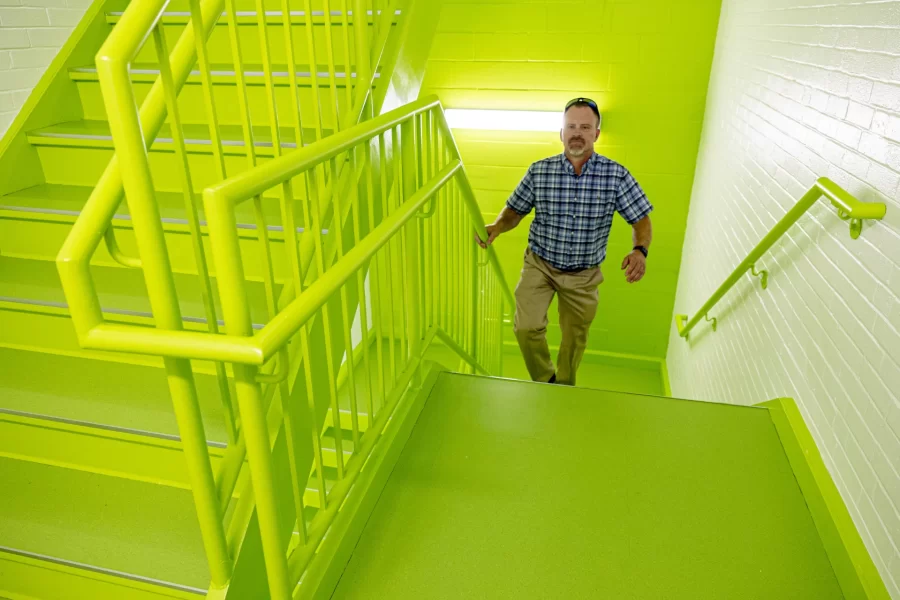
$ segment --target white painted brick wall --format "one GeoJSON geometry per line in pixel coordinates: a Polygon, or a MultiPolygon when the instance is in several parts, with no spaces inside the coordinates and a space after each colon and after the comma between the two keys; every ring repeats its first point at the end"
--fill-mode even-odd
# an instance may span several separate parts
{"type": "Polygon", "coordinates": [[[667,359],[675,396],[748,404],[783,396],[794,396],[893,598],[900,597],[900,256],[900,1],[723,0],[723,9],[676,301],[676,312],[696,311],[750,250],[820,176],[827,176],[861,199],[888,203],[888,216],[881,224],[866,226],[861,239],[853,241],[831,207],[820,201],[760,263],[772,273],[767,292],[749,274],[710,314],[719,317],[718,333],[700,324],[686,344],[673,329],[667,359]]]}
{"type": "Polygon", "coordinates": [[[0,136],[6,131],[36,83],[67,39],[89,5],[87,0],[0,0],[0,136]]]}

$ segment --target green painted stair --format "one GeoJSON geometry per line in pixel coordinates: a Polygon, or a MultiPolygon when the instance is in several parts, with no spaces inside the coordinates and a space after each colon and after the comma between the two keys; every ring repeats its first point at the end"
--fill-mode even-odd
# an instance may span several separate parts
{"type": "Polygon", "coordinates": [[[332,598],[366,598],[546,598],[828,600],[844,597],[768,410],[444,373],[439,377],[358,541],[332,598]]]}
{"type": "Polygon", "coordinates": [[[208,574],[190,490],[24,460],[0,457],[0,476],[4,483],[4,498],[0,506],[0,546],[31,557],[51,559],[153,580],[165,587],[179,586],[196,594],[205,594],[208,583],[208,574]]]}

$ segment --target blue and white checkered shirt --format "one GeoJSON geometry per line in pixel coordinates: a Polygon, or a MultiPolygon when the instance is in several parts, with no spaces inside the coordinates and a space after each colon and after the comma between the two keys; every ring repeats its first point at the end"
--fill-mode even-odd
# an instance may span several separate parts
{"type": "Polygon", "coordinates": [[[535,217],[530,229],[529,245],[533,253],[558,269],[569,271],[599,266],[606,258],[606,248],[614,214],[617,210],[629,224],[633,224],[647,216],[653,209],[643,190],[627,169],[615,161],[594,153],[583,166],[581,175],[577,176],[570,161],[562,154],[533,163],[520,183],[507,202],[508,207],[524,216],[534,209],[535,217]]]}

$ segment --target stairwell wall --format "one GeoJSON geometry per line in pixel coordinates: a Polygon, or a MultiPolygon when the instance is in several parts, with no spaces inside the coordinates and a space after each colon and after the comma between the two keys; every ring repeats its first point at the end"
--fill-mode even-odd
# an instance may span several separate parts
{"type": "Polygon", "coordinates": [[[900,596],[900,261],[900,2],[777,0],[724,0],[676,297],[676,312],[690,313],[700,307],[740,261],[819,176],[827,176],[862,200],[887,202],[886,220],[865,226],[860,240],[850,240],[847,226],[824,201],[817,204],[760,263],[770,274],[768,290],[761,290],[757,279],[748,276],[709,314],[718,318],[718,332],[700,324],[686,343],[671,325],[668,364],[674,396],[750,404],[782,396],[794,396],[892,597],[900,596]]]}
{"type": "Polygon", "coordinates": [[[0,137],[7,130],[44,72],[68,38],[90,4],[92,0],[0,0],[0,137]]]}
{"type": "MultiPolygon", "coordinates": [[[[671,314],[717,25],[720,0],[693,0],[684,3],[656,0],[445,0],[425,74],[422,95],[437,94],[447,108],[559,111],[573,97],[586,96],[597,101],[604,116],[596,151],[625,165],[641,183],[655,207],[653,215],[654,236],[647,276],[637,285],[627,285],[619,266],[632,247],[631,228],[616,216],[610,237],[599,309],[588,340],[588,353],[609,353],[663,359],[668,341],[666,327],[671,314]]],[[[532,162],[563,152],[558,132],[511,132],[456,129],[454,134],[487,223],[492,222],[532,162]]],[[[494,245],[511,288],[515,286],[520,276],[532,213],[519,227],[501,237],[494,245]]],[[[561,340],[556,305],[550,307],[548,336],[552,347],[561,340]]],[[[510,327],[504,329],[514,359],[519,352],[510,327]]]]}

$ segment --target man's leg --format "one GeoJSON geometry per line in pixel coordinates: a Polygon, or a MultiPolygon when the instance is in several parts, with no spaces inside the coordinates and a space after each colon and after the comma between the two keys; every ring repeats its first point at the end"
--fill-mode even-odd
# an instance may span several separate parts
{"type": "Polygon", "coordinates": [[[552,363],[546,338],[546,330],[548,322],[547,312],[555,292],[549,278],[541,269],[537,258],[528,250],[525,256],[521,278],[515,290],[516,306],[514,329],[525,363],[533,381],[547,382],[555,373],[552,363]]]}
{"type": "Polygon", "coordinates": [[[598,302],[598,287],[603,280],[600,269],[596,268],[562,276],[559,288],[559,315],[562,336],[558,359],[557,381],[562,384],[575,385],[577,369],[581,361],[587,344],[589,329],[596,314],[598,302]]]}

